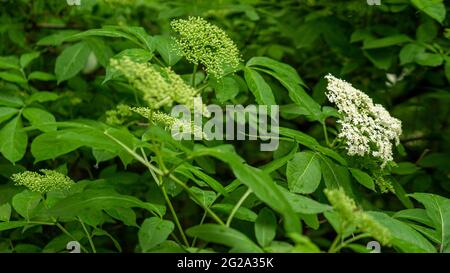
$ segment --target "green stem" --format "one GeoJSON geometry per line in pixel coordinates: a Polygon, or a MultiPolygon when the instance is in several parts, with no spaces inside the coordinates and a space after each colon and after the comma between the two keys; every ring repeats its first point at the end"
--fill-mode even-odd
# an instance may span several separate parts
{"type": "Polygon", "coordinates": [[[229,227],[231,223],[234,216],[243,203],[246,199],[252,192],[253,191],[249,188],[239,200],[234,207],[231,212],[227,220],[226,225],[228,227],[229,227]]]}
{"type": "Polygon", "coordinates": [[[330,146],[330,144],[328,136],[327,128],[325,122],[323,122],[322,125],[323,127],[324,135],[327,146],[330,146]]]}
{"type": "Polygon", "coordinates": [[[330,253],[335,253],[335,249],[337,245],[339,242],[340,240],[341,242],[341,236],[339,233],[334,240],[328,251],[330,253]]]}
{"type": "Polygon", "coordinates": [[[223,221],[208,207],[203,205],[203,204],[199,198],[193,194],[187,186],[175,176],[171,174],[168,176],[176,183],[180,186],[185,189],[188,194],[212,217],[215,221],[221,225],[225,225],[223,221]]]}
{"type": "Polygon", "coordinates": [[[172,204],[168,196],[165,188],[164,185],[161,185],[161,189],[167,204],[171,212],[174,219],[176,225],[179,230],[180,233],[183,241],[186,246],[189,247],[189,243],[182,227],[180,223],[176,213],[172,204]]]}
{"type": "MultiPolygon", "coordinates": [[[[49,217],[60,230],[74,241],[78,241],[75,237],[60,224],[55,217],[51,216],[49,217]]],[[[47,201],[44,196],[43,194],[42,197],[43,202],[42,203],[46,210],[50,209],[48,207],[47,201]]],[[[87,253],[88,253],[87,249],[83,246],[80,243],[80,248],[87,253]]],[[[32,222],[35,223],[39,223],[37,222],[32,222]]]]}
{"type": "MultiPolygon", "coordinates": [[[[137,154],[127,146],[117,139],[111,135],[106,131],[105,130],[104,134],[116,142],[120,145],[131,155],[136,159],[147,167],[150,171],[155,173],[161,176],[167,176],[167,175],[179,185],[186,190],[191,197],[204,209],[209,213],[212,218],[216,220],[219,224],[224,225],[223,221],[208,207],[204,206],[197,196],[194,195],[186,185],[175,176],[166,172],[164,172],[150,163],[146,159],[142,157],[137,154]]],[[[156,180],[157,182],[158,184],[158,180],[156,180]]]]}
{"type": "Polygon", "coordinates": [[[196,84],[195,79],[196,81],[196,75],[198,67],[198,64],[195,64],[193,69],[192,78],[191,84],[195,89],[196,84]]]}
{"type": "MultiPolygon", "coordinates": [[[[166,202],[169,207],[170,210],[175,222],[178,229],[187,248],[188,246],[189,248],[189,243],[182,227],[177,215],[164,186],[162,181],[162,177],[157,178],[155,173],[154,172],[150,167],[149,170],[156,182],[160,187],[166,202]]],[[[150,164],[143,148],[141,148],[141,150],[142,156],[147,165],[151,165],[150,164]]]]}
{"type": "Polygon", "coordinates": [[[77,217],[79,222],[80,222],[85,233],[87,237],[93,253],[96,253],[96,249],[94,244],[92,240],[92,238],[86,227],[84,223],[81,219],[80,217],[77,217]]]}
{"type": "Polygon", "coordinates": [[[359,240],[364,238],[371,237],[370,234],[364,233],[362,234],[360,234],[345,241],[338,245],[334,250],[334,252],[336,252],[347,246],[347,245],[351,243],[359,240]]]}

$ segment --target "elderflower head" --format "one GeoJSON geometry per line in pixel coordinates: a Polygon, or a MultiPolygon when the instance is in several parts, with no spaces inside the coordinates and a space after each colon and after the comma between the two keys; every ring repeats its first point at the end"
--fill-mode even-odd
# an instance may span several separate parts
{"type": "Polygon", "coordinates": [[[362,156],[369,155],[382,161],[381,168],[384,168],[387,163],[393,160],[392,153],[393,146],[392,141],[398,145],[400,136],[402,132],[401,121],[391,116],[387,110],[380,104],[374,104],[371,98],[361,91],[356,89],[349,83],[343,80],[336,78],[330,74],[325,77],[328,81],[326,96],[330,102],[335,103],[343,118],[337,122],[342,126],[337,137],[345,140],[348,155],[354,156],[355,155],[362,156]]]}
{"type": "Polygon", "coordinates": [[[21,173],[13,174],[11,178],[15,183],[17,185],[21,185],[26,187],[32,191],[40,193],[46,193],[48,192],[62,190],[70,188],[74,183],[70,178],[56,171],[51,170],[41,169],[40,171],[42,174],[36,172],[26,171],[21,173]]]}
{"type": "MultiPolygon", "coordinates": [[[[142,92],[144,100],[145,100],[151,109],[158,109],[164,106],[172,106],[175,102],[184,105],[190,109],[194,109],[194,98],[198,92],[193,88],[185,83],[183,79],[169,68],[162,68],[158,69],[154,66],[148,63],[141,63],[133,62],[129,57],[125,57],[118,59],[111,59],[110,63],[113,68],[114,69],[121,72],[133,86],[133,87],[142,92]]],[[[208,114],[206,110],[203,113],[208,114]]],[[[206,105],[202,108],[206,109],[206,105]]]]}
{"type": "Polygon", "coordinates": [[[187,20],[183,19],[173,20],[171,23],[172,28],[180,35],[176,40],[181,49],[183,54],[189,62],[196,64],[200,63],[204,65],[207,72],[219,78],[224,75],[224,67],[228,66],[231,70],[235,71],[240,61],[240,54],[236,45],[221,28],[211,24],[205,20],[199,17],[189,17],[187,20]]]}
{"type": "Polygon", "coordinates": [[[131,110],[150,120],[153,123],[159,124],[165,127],[165,129],[172,129],[177,128],[181,134],[186,132],[191,134],[198,138],[203,139],[207,139],[206,133],[204,134],[201,127],[197,126],[189,120],[181,119],[176,118],[166,114],[159,111],[155,111],[149,108],[143,107],[132,107],[131,110]]]}
{"type": "Polygon", "coordinates": [[[332,189],[334,190],[325,189],[325,193],[329,201],[333,207],[336,212],[340,215],[344,225],[348,224],[359,228],[362,232],[370,234],[374,238],[380,242],[385,245],[389,245],[391,238],[391,234],[387,228],[383,226],[375,220],[368,214],[363,211],[362,209],[358,208],[354,200],[347,196],[342,188],[337,189],[332,189]]]}

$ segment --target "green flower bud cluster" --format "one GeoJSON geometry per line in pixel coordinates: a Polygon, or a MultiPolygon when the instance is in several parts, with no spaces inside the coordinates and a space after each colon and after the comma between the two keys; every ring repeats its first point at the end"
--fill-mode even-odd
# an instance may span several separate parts
{"type": "Polygon", "coordinates": [[[132,113],[130,110],[129,106],[122,104],[116,105],[116,109],[110,110],[106,112],[106,123],[112,125],[122,125],[126,120],[126,119],[132,115],[132,113]]]}
{"type": "Polygon", "coordinates": [[[164,106],[172,106],[174,102],[182,104],[191,109],[193,109],[194,103],[194,98],[197,94],[196,90],[184,82],[183,79],[169,68],[158,68],[148,63],[139,63],[133,62],[129,57],[124,57],[120,59],[111,59],[110,63],[112,68],[122,73],[133,86],[136,89],[143,93],[143,98],[151,109],[158,109],[164,106]]]}
{"type": "Polygon", "coordinates": [[[345,194],[344,190],[340,188],[341,189],[332,189],[334,190],[325,189],[325,193],[329,201],[333,207],[336,212],[340,215],[345,226],[354,226],[360,229],[362,232],[367,233],[384,245],[389,245],[391,238],[391,234],[387,228],[383,226],[372,218],[369,214],[365,213],[362,209],[358,208],[354,200],[349,197],[345,194]]]}
{"type": "Polygon", "coordinates": [[[395,190],[391,182],[387,180],[381,175],[375,175],[374,179],[375,183],[379,188],[382,194],[383,193],[389,193],[387,192],[395,193],[395,190]]]}
{"type": "Polygon", "coordinates": [[[201,127],[194,125],[194,123],[188,120],[178,119],[169,115],[159,111],[155,111],[149,108],[143,107],[132,107],[131,110],[150,120],[152,123],[159,124],[165,127],[165,129],[170,129],[179,128],[180,133],[186,132],[191,134],[199,138],[206,139],[207,137],[203,132],[201,127]]]}
{"type": "Polygon", "coordinates": [[[222,29],[209,23],[205,20],[199,17],[189,17],[187,20],[183,19],[173,20],[171,23],[172,29],[180,35],[176,40],[187,60],[197,65],[200,63],[205,66],[206,71],[218,78],[224,75],[225,71],[224,69],[228,67],[231,71],[235,71],[241,60],[239,50],[235,44],[222,29]]]}
{"type": "Polygon", "coordinates": [[[17,185],[25,186],[32,191],[40,193],[46,193],[48,192],[62,190],[70,188],[74,183],[70,178],[56,171],[44,169],[39,170],[42,174],[36,172],[26,171],[21,173],[13,174],[11,178],[15,183],[17,185]]]}

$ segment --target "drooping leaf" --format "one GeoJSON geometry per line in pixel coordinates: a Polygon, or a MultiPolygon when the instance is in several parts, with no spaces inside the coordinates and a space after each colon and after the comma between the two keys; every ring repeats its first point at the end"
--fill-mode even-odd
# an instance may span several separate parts
{"type": "Polygon", "coordinates": [[[373,191],[375,191],[375,185],[374,181],[370,175],[358,169],[353,168],[349,168],[350,171],[352,175],[356,180],[358,182],[365,187],[372,190],[373,191]]]}
{"type": "Polygon", "coordinates": [[[450,199],[445,198],[434,194],[424,193],[415,193],[410,195],[423,204],[429,217],[433,222],[435,228],[440,239],[440,252],[444,252],[444,250],[449,249],[450,245],[450,199]]]}
{"type": "Polygon", "coordinates": [[[91,51],[87,43],[83,42],[79,42],[63,50],[56,60],[55,67],[55,73],[58,83],[71,78],[78,74],[84,67],[87,61],[89,55],[91,51]]]}
{"type": "Polygon", "coordinates": [[[240,232],[234,229],[228,227],[215,224],[202,224],[204,225],[195,226],[190,228],[185,232],[190,236],[195,236],[205,241],[210,242],[216,243],[228,246],[232,248],[241,252],[256,253],[261,253],[262,251],[259,247],[246,236],[240,232]]]}
{"type": "Polygon", "coordinates": [[[142,251],[146,252],[156,246],[167,240],[168,237],[172,232],[174,228],[174,224],[170,221],[161,219],[157,217],[146,218],[138,232],[139,244],[142,251]]]}
{"type": "Polygon", "coordinates": [[[250,68],[245,68],[244,73],[245,71],[245,79],[248,85],[249,89],[255,97],[256,101],[259,105],[275,105],[276,103],[271,89],[262,76],[256,71],[250,68]]]}
{"type": "Polygon", "coordinates": [[[3,127],[0,131],[0,151],[4,157],[13,163],[17,162],[24,156],[28,142],[28,137],[26,132],[22,131],[22,121],[20,117],[16,116],[3,127]]]}
{"type": "Polygon", "coordinates": [[[44,132],[56,131],[57,128],[55,124],[55,117],[51,113],[44,110],[37,108],[33,108],[32,107],[24,109],[23,113],[24,117],[30,121],[30,123],[38,129],[44,132]]]}
{"type": "Polygon", "coordinates": [[[12,200],[12,205],[15,211],[19,214],[26,219],[30,219],[35,211],[36,208],[40,202],[42,198],[42,196],[38,193],[27,190],[25,190],[20,193],[14,196],[12,200]]]}
{"type": "Polygon", "coordinates": [[[375,212],[366,212],[370,215],[381,224],[387,228],[390,232],[392,236],[392,244],[400,249],[404,252],[411,253],[433,253],[437,251],[430,242],[422,236],[422,235],[406,224],[396,219],[390,217],[384,213],[380,212],[375,212]]]}
{"type": "Polygon", "coordinates": [[[275,214],[268,208],[263,208],[259,213],[255,223],[255,235],[259,244],[264,247],[269,245],[275,237],[276,233],[277,223],[275,214]]]}
{"type": "Polygon", "coordinates": [[[411,0],[412,3],[416,8],[425,13],[440,23],[444,23],[443,22],[446,16],[446,9],[445,5],[442,0],[411,0]]]}
{"type": "Polygon", "coordinates": [[[76,216],[78,212],[87,209],[101,210],[115,208],[126,208],[137,207],[142,208],[159,215],[164,215],[165,209],[163,206],[142,201],[132,196],[119,194],[112,190],[90,189],[83,192],[72,195],[55,203],[48,211],[49,214],[53,216],[62,216],[67,217],[76,216]]]}

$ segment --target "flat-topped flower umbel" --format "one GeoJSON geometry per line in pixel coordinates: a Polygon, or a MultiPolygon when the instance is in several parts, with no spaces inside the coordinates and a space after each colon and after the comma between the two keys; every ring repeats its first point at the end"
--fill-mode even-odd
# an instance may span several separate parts
{"type": "Polygon", "coordinates": [[[329,101],[335,104],[342,117],[338,122],[341,126],[338,137],[345,141],[348,155],[352,156],[356,155],[361,156],[371,156],[381,161],[381,167],[384,168],[387,163],[393,160],[392,153],[392,140],[397,146],[399,143],[399,137],[402,132],[402,126],[401,121],[391,116],[387,110],[381,104],[374,104],[371,98],[361,91],[356,89],[349,83],[329,74],[325,77],[328,81],[328,83],[326,95],[329,101]]]}
{"type": "Polygon", "coordinates": [[[70,178],[56,171],[44,169],[39,170],[42,174],[36,173],[38,172],[26,171],[21,173],[13,174],[11,178],[15,183],[17,185],[21,185],[26,187],[32,191],[40,193],[46,193],[48,192],[69,189],[74,183],[70,178]]]}
{"type": "Polygon", "coordinates": [[[183,19],[173,20],[171,23],[172,28],[179,34],[176,40],[181,49],[183,54],[189,62],[196,64],[200,63],[205,66],[206,72],[214,75],[215,77],[220,78],[225,73],[224,68],[227,67],[233,71],[236,69],[240,61],[240,52],[235,44],[222,29],[214,25],[199,17],[189,17],[187,20],[183,19]]]}

